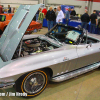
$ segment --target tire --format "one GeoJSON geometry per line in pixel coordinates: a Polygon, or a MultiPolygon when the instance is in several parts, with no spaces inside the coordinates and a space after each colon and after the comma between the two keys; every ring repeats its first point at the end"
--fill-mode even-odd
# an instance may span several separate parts
{"type": "Polygon", "coordinates": [[[27,93],[27,96],[25,97],[34,97],[38,95],[43,92],[43,91],[46,87],[48,83],[48,76],[49,76],[47,72],[42,70],[37,70],[32,72],[31,72],[25,75],[18,79],[16,83],[15,82],[16,91],[20,93],[27,93]]]}

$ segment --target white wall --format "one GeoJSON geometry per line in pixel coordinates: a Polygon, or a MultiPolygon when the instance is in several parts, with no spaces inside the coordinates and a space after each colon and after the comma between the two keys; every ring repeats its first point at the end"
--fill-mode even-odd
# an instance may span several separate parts
{"type": "Polygon", "coordinates": [[[93,11],[94,10],[99,10],[100,12],[100,3],[98,2],[94,2],[92,6],[92,13],[93,11]]]}
{"type": "MultiPolygon", "coordinates": [[[[86,1],[70,0],[47,0],[47,3],[50,4],[58,4],[62,5],[60,4],[69,5],[81,6],[81,8],[75,7],[76,12],[79,14],[83,14],[85,9],[85,6],[88,6],[88,2],[86,1]]],[[[89,4],[92,4],[92,8],[91,6],[89,10],[90,11],[90,15],[93,11],[94,10],[100,10],[100,3],[98,2],[94,2],[89,4]]]]}
{"type": "Polygon", "coordinates": [[[50,4],[55,3],[53,4],[58,4],[62,5],[60,4],[68,5],[81,6],[81,8],[77,7],[75,7],[76,12],[79,14],[83,14],[85,10],[85,7],[87,2],[86,1],[82,1],[72,0],[47,0],[48,2],[46,3],[50,4]]]}
{"type": "Polygon", "coordinates": [[[8,4],[12,6],[10,7],[15,7],[20,5],[21,4],[38,4],[38,0],[36,1],[32,0],[34,1],[30,0],[0,0],[1,4],[5,6],[3,7],[8,7],[8,4]]]}
{"type": "MultiPolygon", "coordinates": [[[[86,8],[84,7],[88,5],[87,1],[83,1],[73,0],[44,0],[46,2],[44,3],[51,4],[57,4],[62,5],[60,4],[68,5],[81,6],[81,8],[77,7],[75,7],[75,9],[78,15],[79,14],[83,14],[85,9],[86,8]]],[[[36,0],[0,0],[1,4],[5,6],[6,7],[8,7],[8,3],[9,5],[10,3],[11,7],[15,7],[20,5],[21,4],[38,4],[38,1],[40,2],[39,3],[43,3],[43,0],[38,0],[34,1],[36,0]]],[[[93,10],[100,10],[100,3],[96,2],[94,2],[91,9],[91,14],[93,10]]]]}

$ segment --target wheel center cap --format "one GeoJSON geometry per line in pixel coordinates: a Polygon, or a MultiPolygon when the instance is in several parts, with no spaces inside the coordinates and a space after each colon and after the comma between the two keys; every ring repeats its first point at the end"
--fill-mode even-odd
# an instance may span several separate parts
{"type": "Polygon", "coordinates": [[[36,78],[32,78],[30,81],[30,85],[35,86],[39,85],[36,78]]]}

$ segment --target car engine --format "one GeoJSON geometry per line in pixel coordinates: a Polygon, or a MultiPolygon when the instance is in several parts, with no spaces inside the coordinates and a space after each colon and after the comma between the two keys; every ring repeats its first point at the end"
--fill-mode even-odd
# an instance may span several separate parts
{"type": "Polygon", "coordinates": [[[44,40],[42,40],[38,38],[36,38],[32,39],[24,40],[22,43],[21,50],[20,52],[20,48],[21,42],[17,48],[13,57],[13,59],[15,59],[19,57],[23,57],[29,55],[35,54],[46,51],[51,50],[56,48],[58,48],[54,46],[48,42],[44,40]]]}

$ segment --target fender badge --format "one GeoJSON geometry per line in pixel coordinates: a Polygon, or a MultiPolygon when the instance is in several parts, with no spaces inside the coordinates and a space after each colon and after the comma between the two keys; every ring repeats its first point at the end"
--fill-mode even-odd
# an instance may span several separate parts
{"type": "Polygon", "coordinates": [[[65,61],[70,60],[66,57],[64,57],[63,61],[65,61]]]}

